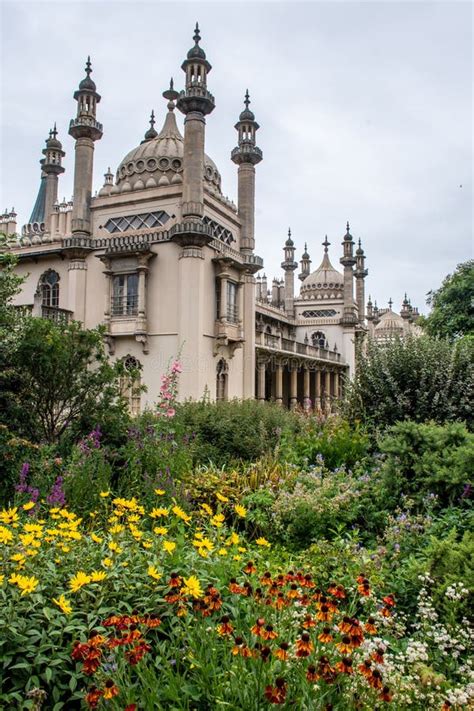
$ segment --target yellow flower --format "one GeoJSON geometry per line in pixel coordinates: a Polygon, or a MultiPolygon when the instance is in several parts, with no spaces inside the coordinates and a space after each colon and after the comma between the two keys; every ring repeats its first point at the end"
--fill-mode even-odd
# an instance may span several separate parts
{"type": "Polygon", "coordinates": [[[0,575],[0,586],[3,582],[5,577],[2,573],[2,575],[0,575]]]}
{"type": "Polygon", "coordinates": [[[196,536],[196,541],[195,539],[192,543],[195,547],[199,548],[201,547],[211,551],[214,549],[214,544],[207,538],[199,538],[198,540],[196,536]]]}
{"type": "Polygon", "coordinates": [[[105,498],[109,496],[111,492],[109,491],[103,491],[101,492],[100,493],[100,497],[105,498]]]}
{"type": "Polygon", "coordinates": [[[165,495],[166,493],[166,491],[161,489],[155,489],[154,491],[156,495],[161,496],[165,495]]]}
{"type": "Polygon", "coordinates": [[[18,583],[22,576],[16,573],[14,573],[9,577],[8,582],[12,584],[18,584],[18,583]]]}
{"type": "Polygon", "coordinates": [[[110,528],[109,531],[112,534],[114,534],[122,532],[124,529],[124,525],[120,524],[116,524],[110,528]]]}
{"type": "Polygon", "coordinates": [[[201,503],[200,505],[203,510],[210,516],[212,516],[213,515],[213,511],[211,507],[206,503],[201,503]]]}
{"type": "Polygon", "coordinates": [[[129,524],[134,523],[136,523],[140,521],[140,515],[138,514],[132,514],[128,516],[127,520],[129,524]]]}
{"type": "Polygon", "coordinates": [[[69,580],[69,586],[72,592],[76,592],[82,587],[87,584],[91,582],[91,577],[84,572],[80,571],[69,580]]]}
{"type": "Polygon", "coordinates": [[[91,582],[100,582],[106,579],[107,577],[106,573],[103,571],[93,571],[90,576],[91,582]]]}
{"type": "Polygon", "coordinates": [[[217,514],[212,517],[210,521],[212,525],[218,528],[222,527],[223,521],[224,523],[225,518],[223,514],[217,514]]]}
{"type": "Polygon", "coordinates": [[[263,537],[259,537],[261,538],[256,539],[255,543],[260,546],[270,547],[272,545],[263,537]]]}
{"type": "Polygon", "coordinates": [[[185,512],[182,508],[177,505],[175,505],[172,509],[173,513],[178,517],[182,519],[183,521],[187,523],[191,520],[191,516],[185,513],[185,512]]]}
{"type": "Polygon", "coordinates": [[[18,520],[19,517],[17,511],[18,511],[17,506],[13,508],[7,509],[0,511],[0,521],[5,524],[10,524],[18,520]]]}
{"type": "Polygon", "coordinates": [[[108,558],[103,559],[102,561],[102,565],[107,568],[112,566],[113,565],[113,561],[112,559],[107,557],[108,558]]]}
{"type": "Polygon", "coordinates": [[[224,548],[220,548],[218,551],[218,553],[220,556],[224,556],[228,555],[228,553],[227,549],[224,548]]]}
{"type": "Polygon", "coordinates": [[[154,527],[153,530],[154,533],[158,535],[166,535],[168,532],[168,528],[164,527],[154,527]]]}
{"type": "Polygon", "coordinates": [[[98,544],[102,543],[102,540],[104,540],[95,534],[93,533],[92,532],[91,537],[92,541],[98,544]]]}
{"type": "Polygon", "coordinates": [[[216,497],[219,501],[224,502],[229,502],[229,499],[225,496],[217,492],[216,495],[216,497]]]}
{"type": "Polygon", "coordinates": [[[232,532],[232,533],[227,541],[227,545],[236,545],[240,542],[240,538],[239,535],[234,532],[232,532]]]}
{"type": "Polygon", "coordinates": [[[108,544],[108,546],[109,550],[113,552],[120,553],[123,551],[115,541],[113,541],[108,544]]]}
{"type": "Polygon", "coordinates": [[[23,510],[26,511],[31,510],[37,504],[33,501],[30,501],[22,506],[23,510]]]}
{"type": "Polygon", "coordinates": [[[152,548],[152,542],[148,541],[143,541],[142,544],[143,548],[148,549],[152,548]]]}
{"type": "Polygon", "coordinates": [[[240,518],[245,518],[247,512],[245,508],[245,507],[242,506],[238,504],[237,503],[234,507],[234,510],[240,518]]]}
{"type": "Polygon", "coordinates": [[[65,545],[61,546],[61,551],[65,553],[71,552],[70,551],[70,547],[65,545]]]}
{"type": "Polygon", "coordinates": [[[188,595],[196,599],[202,597],[203,593],[200,583],[196,576],[193,575],[183,581],[184,583],[183,588],[182,586],[181,591],[184,595],[188,595]]]}
{"type": "Polygon", "coordinates": [[[11,531],[5,527],[4,526],[0,526],[0,543],[8,544],[9,543],[13,541],[13,535],[11,531]]]}
{"type": "Polygon", "coordinates": [[[150,515],[151,518],[157,518],[170,515],[169,514],[169,509],[165,508],[153,508],[149,515],[150,515]]]}
{"type": "Polygon", "coordinates": [[[29,577],[25,576],[18,575],[16,580],[16,584],[21,591],[21,597],[34,591],[39,583],[39,580],[33,576],[29,577]]]}
{"type": "Polygon", "coordinates": [[[149,576],[156,580],[160,580],[162,576],[154,565],[150,565],[147,571],[149,576]]]}
{"type": "Polygon", "coordinates": [[[233,560],[238,561],[242,560],[241,559],[241,555],[234,555],[233,558],[233,560]]]}
{"type": "Polygon", "coordinates": [[[11,561],[16,562],[21,566],[25,561],[26,560],[25,556],[21,553],[14,553],[10,558],[11,561]]]}
{"type": "Polygon", "coordinates": [[[163,549],[167,552],[171,554],[175,549],[176,547],[176,543],[174,542],[165,540],[164,542],[163,540],[163,549]]]}
{"type": "Polygon", "coordinates": [[[244,547],[238,547],[238,551],[241,553],[245,553],[247,549],[244,547]]]}
{"type": "Polygon", "coordinates": [[[28,523],[23,526],[23,530],[28,533],[32,533],[40,537],[42,536],[43,530],[42,526],[37,524],[28,523]]]}
{"type": "Polygon", "coordinates": [[[71,605],[63,594],[61,594],[58,599],[54,598],[52,600],[61,610],[64,614],[68,615],[72,613],[72,607],[71,605]]]}

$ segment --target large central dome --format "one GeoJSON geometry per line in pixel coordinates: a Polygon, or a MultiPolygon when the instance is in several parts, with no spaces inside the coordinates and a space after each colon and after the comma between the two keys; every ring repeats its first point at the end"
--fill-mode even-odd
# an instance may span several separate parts
{"type": "MultiPolygon", "coordinates": [[[[141,189],[182,183],[184,140],[178,128],[174,111],[174,104],[171,100],[168,104],[168,112],[162,130],[157,134],[153,127],[154,121],[152,114],[151,127],[141,144],[128,153],[119,165],[116,175],[116,185],[112,188],[111,193],[115,193],[141,189]]],[[[205,154],[203,179],[208,188],[221,195],[221,177],[213,160],[205,154]]]]}

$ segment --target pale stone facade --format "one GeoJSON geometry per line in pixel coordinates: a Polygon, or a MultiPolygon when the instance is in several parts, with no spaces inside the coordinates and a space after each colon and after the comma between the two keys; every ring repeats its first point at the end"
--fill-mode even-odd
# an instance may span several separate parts
{"type": "Polygon", "coordinates": [[[13,237],[10,248],[19,256],[18,273],[28,275],[17,303],[44,317],[76,319],[89,329],[103,323],[110,357],[138,363],[147,392],[130,404],[134,411],[156,400],[162,375],[179,352],[183,367],[179,385],[180,399],[269,398],[287,406],[330,410],[354,368],[355,340],[369,332],[384,339],[391,328],[407,333],[417,312],[404,302],[401,315],[391,319],[368,303],[367,320],[364,305],[365,256],[360,244],[354,255],[354,242],[347,224],[341,259],[343,274],[331,265],[326,237],[322,265],[313,273],[306,247],[300,263],[301,293],[295,294],[295,248],[290,232],[284,247],[283,280],[275,278],[269,291],[266,277],[255,276],[263,267],[263,259],[255,254],[255,169],[263,156],[255,141],[258,127],[247,95],[237,124],[238,142],[230,157],[238,167],[238,206],[222,195],[220,171],[205,153],[206,116],[214,110],[214,99],[207,87],[209,65],[196,27],[194,44],[183,63],[185,90],[178,92],[171,86],[163,95],[168,104],[162,131],[156,132],[154,113],[143,141],[125,156],[114,175],[108,169],[102,189],[92,197],[94,144],[104,133],[96,117],[100,97],[92,80],[90,60],[76,93],[77,115],[70,123],[69,133],[75,141],[74,198],[58,203],[58,184],[64,153],[54,128],[45,144],[40,190],[29,222],[17,236],[15,210],[0,217],[0,229],[13,237]],[[184,114],[184,138],[177,125],[176,109],[184,114]]]}

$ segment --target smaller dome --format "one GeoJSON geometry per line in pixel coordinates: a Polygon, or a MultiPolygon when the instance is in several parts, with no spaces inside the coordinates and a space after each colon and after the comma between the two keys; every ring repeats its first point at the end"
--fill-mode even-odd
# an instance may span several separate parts
{"type": "Polygon", "coordinates": [[[92,70],[90,56],[88,57],[85,70],[87,76],[80,82],[79,86],[79,90],[89,91],[94,92],[96,91],[96,85],[94,81],[90,77],[92,70]]]}
{"type": "Polygon", "coordinates": [[[196,58],[206,60],[206,55],[203,49],[199,46],[199,42],[201,38],[199,32],[199,26],[196,22],[195,32],[193,38],[195,42],[195,46],[190,49],[187,54],[187,59],[194,59],[196,58]]]}
{"type": "Polygon", "coordinates": [[[402,332],[404,329],[404,322],[400,315],[396,313],[390,309],[381,315],[379,323],[376,325],[375,330],[377,332],[391,332],[393,333],[398,332],[402,332]]]}
{"type": "Polygon", "coordinates": [[[328,253],[325,252],[322,262],[319,267],[304,280],[301,287],[301,292],[304,292],[315,289],[328,290],[339,290],[343,288],[344,280],[343,275],[334,268],[329,259],[328,253]]]}

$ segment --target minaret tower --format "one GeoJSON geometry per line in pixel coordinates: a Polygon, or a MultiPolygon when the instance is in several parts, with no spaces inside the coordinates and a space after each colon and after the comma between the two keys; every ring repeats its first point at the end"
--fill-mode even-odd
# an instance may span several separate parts
{"type": "Polygon", "coordinates": [[[353,254],[354,242],[350,230],[349,222],[347,222],[345,235],[342,243],[343,249],[343,257],[340,258],[340,262],[344,267],[344,309],[342,322],[345,324],[356,324],[358,320],[355,307],[353,295],[353,267],[357,261],[353,254]]]}
{"type": "MultiPolygon", "coordinates": [[[[235,128],[238,132],[238,146],[232,150],[231,159],[238,167],[238,214],[241,221],[240,242],[240,250],[243,255],[249,256],[253,254],[255,247],[255,167],[264,157],[261,150],[256,144],[256,131],[260,128],[253,113],[249,108],[250,101],[248,89],[244,101],[245,109],[239,114],[239,121],[235,124],[235,128]]],[[[249,269],[242,275],[243,303],[243,323],[244,333],[243,356],[245,366],[243,370],[243,398],[250,398],[254,397],[255,380],[254,376],[255,368],[255,288],[254,269],[249,269]]]]}
{"type": "Polygon", "coordinates": [[[294,258],[295,254],[295,249],[293,241],[291,237],[291,229],[289,228],[288,233],[288,237],[285,243],[284,250],[284,261],[280,264],[285,273],[285,310],[289,315],[293,315],[294,309],[294,272],[298,266],[294,258]]]}
{"type": "Polygon", "coordinates": [[[182,63],[182,68],[186,75],[185,90],[180,92],[177,104],[178,109],[185,115],[183,178],[182,222],[191,222],[202,221],[203,213],[203,186],[204,164],[205,130],[205,116],[211,113],[215,107],[214,98],[207,89],[207,75],[212,68],[206,57],[204,50],[199,46],[200,36],[198,22],[193,37],[195,44],[189,51],[186,60],[182,63]]]}
{"type": "Polygon", "coordinates": [[[300,261],[301,271],[298,276],[301,281],[305,280],[308,275],[309,277],[310,271],[311,261],[310,256],[307,250],[307,245],[305,242],[304,252],[300,261]]]}
{"type": "Polygon", "coordinates": [[[60,142],[57,138],[57,134],[56,123],[53,128],[49,133],[49,137],[46,141],[46,146],[42,152],[45,157],[41,161],[42,170],[45,175],[45,199],[44,206],[45,212],[44,217],[45,229],[46,233],[51,231],[51,215],[53,211],[53,205],[56,203],[58,195],[58,176],[65,171],[61,164],[62,159],[65,155],[60,142]]]}
{"type": "Polygon", "coordinates": [[[76,118],[71,120],[68,133],[75,139],[74,200],[72,218],[72,233],[77,236],[90,237],[91,233],[90,207],[92,190],[94,142],[103,136],[103,127],[96,119],[96,107],[102,97],[97,93],[95,82],[89,77],[92,71],[90,57],[88,57],[85,70],[87,76],[80,82],[78,90],[74,93],[74,97],[77,102],[77,113],[76,118]]]}
{"type": "Polygon", "coordinates": [[[263,156],[261,149],[256,145],[256,132],[259,128],[259,124],[255,120],[255,116],[249,108],[250,101],[248,89],[244,100],[245,108],[241,113],[235,127],[238,132],[238,145],[231,153],[231,160],[238,165],[238,212],[242,223],[240,245],[240,251],[245,254],[251,254],[255,247],[254,229],[255,213],[255,166],[262,160],[263,156]]]}
{"type": "Polygon", "coordinates": [[[358,310],[359,324],[364,326],[365,316],[365,279],[369,271],[365,267],[365,254],[362,248],[360,238],[358,241],[358,248],[356,251],[356,268],[354,274],[356,282],[356,299],[358,310]]]}

